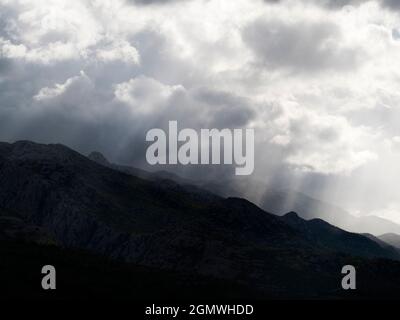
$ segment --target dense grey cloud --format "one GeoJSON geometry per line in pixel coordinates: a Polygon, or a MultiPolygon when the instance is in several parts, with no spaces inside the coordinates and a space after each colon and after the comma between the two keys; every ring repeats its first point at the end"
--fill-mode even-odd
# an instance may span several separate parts
{"type": "MultiPolygon", "coordinates": [[[[312,2],[318,5],[323,6],[329,8],[341,8],[347,5],[356,5],[366,1],[364,0],[312,0],[312,2]]],[[[288,0],[263,0],[267,3],[281,3],[286,1],[288,0]]],[[[310,1],[305,0],[304,3],[310,3],[310,1]]]]}
{"type": "MultiPolygon", "coordinates": [[[[316,1],[328,7],[333,8],[341,8],[347,5],[353,5],[355,6],[367,2],[366,0],[324,0],[320,1],[316,1]]],[[[378,1],[382,6],[387,7],[392,9],[396,9],[396,10],[400,8],[400,4],[398,0],[378,0],[378,1]]]]}
{"type": "Polygon", "coordinates": [[[358,5],[366,1],[364,0],[319,0],[321,1],[316,1],[317,4],[320,4],[328,8],[336,9],[341,8],[342,8],[347,5],[358,5]]]}
{"type": "MultiPolygon", "coordinates": [[[[331,9],[340,9],[347,5],[357,6],[368,1],[366,0],[307,0],[302,0],[306,4],[313,3],[319,6],[331,9]]],[[[125,0],[129,3],[140,5],[166,5],[177,2],[182,2],[195,1],[193,0],[125,0]]],[[[400,4],[398,0],[377,0],[382,6],[392,9],[396,9],[396,10],[400,8],[400,4]]],[[[288,0],[262,0],[268,4],[278,4],[288,2],[288,0]]],[[[198,1],[205,1],[203,0],[195,0],[198,1]]]]}
{"type": "Polygon", "coordinates": [[[255,113],[252,107],[252,101],[243,97],[237,96],[233,93],[216,91],[208,88],[203,88],[196,91],[195,94],[196,99],[207,105],[212,106],[213,112],[208,115],[209,120],[207,121],[212,128],[240,128],[244,127],[255,117],[255,113]]]}
{"type": "MultiPolygon", "coordinates": [[[[168,121],[177,120],[181,128],[236,128],[245,126],[254,116],[250,103],[245,99],[228,92],[220,92],[207,88],[188,90],[183,87],[165,85],[151,78],[140,76],[117,85],[114,90],[103,91],[90,76],[83,72],[54,86],[38,88],[42,85],[37,85],[36,89],[26,88],[26,95],[33,95],[33,102],[28,101],[16,92],[12,92],[12,85],[0,87],[10,95],[8,103],[3,93],[2,98],[0,137],[11,141],[27,137],[35,141],[64,143],[85,153],[95,149],[100,150],[115,161],[138,165],[145,165],[144,156],[146,147],[145,136],[147,131],[153,128],[168,129],[168,121]],[[5,108],[5,103],[10,106],[5,108]]],[[[31,80],[26,79],[26,85],[31,80]]],[[[22,88],[20,82],[18,89],[22,88]]]]}
{"type": "Polygon", "coordinates": [[[281,68],[287,68],[294,71],[309,72],[319,71],[329,69],[341,69],[350,70],[357,66],[358,60],[358,52],[354,48],[348,47],[340,47],[340,42],[341,32],[337,25],[327,22],[316,22],[318,23],[304,22],[289,23],[278,20],[272,21],[270,20],[261,19],[252,23],[246,27],[243,33],[243,39],[250,47],[254,51],[256,62],[262,66],[272,69],[281,68]]]}
{"type": "Polygon", "coordinates": [[[125,0],[129,3],[140,5],[166,5],[175,2],[190,1],[192,0],[125,0]]]}
{"type": "MultiPolygon", "coordinates": [[[[368,1],[366,0],[310,0],[312,1],[307,0],[303,0],[304,4],[308,4],[311,2],[315,4],[316,5],[331,9],[340,9],[344,7],[349,5],[353,6],[357,6],[366,2],[368,1]]],[[[396,9],[396,10],[400,8],[400,2],[397,0],[376,0],[383,6],[392,9],[396,9]]],[[[269,4],[276,4],[286,2],[288,2],[288,0],[265,0],[263,1],[269,4]]]]}
{"type": "Polygon", "coordinates": [[[394,9],[400,9],[400,2],[397,0],[382,0],[383,4],[389,8],[394,9]]]}

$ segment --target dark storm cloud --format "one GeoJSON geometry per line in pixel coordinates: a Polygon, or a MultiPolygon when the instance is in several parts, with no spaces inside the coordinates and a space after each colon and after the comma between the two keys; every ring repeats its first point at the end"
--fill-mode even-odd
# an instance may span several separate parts
{"type": "MultiPolygon", "coordinates": [[[[340,9],[348,5],[359,5],[366,1],[364,0],[310,0],[312,1],[307,0],[303,0],[303,3],[307,4],[308,3],[313,3],[316,5],[321,6],[325,8],[332,9],[340,9]]],[[[288,1],[286,0],[264,0],[264,2],[272,4],[283,3],[288,1]]],[[[385,1],[392,1],[396,3],[397,3],[397,0],[382,0],[385,1]]]]}
{"type": "Polygon", "coordinates": [[[0,7],[0,37],[3,37],[9,39],[14,39],[18,38],[16,33],[14,32],[16,28],[16,22],[18,18],[18,11],[14,8],[3,6],[4,7],[0,7]]]}
{"type": "Polygon", "coordinates": [[[18,76],[18,70],[10,67],[15,77],[12,81],[1,83],[0,88],[0,95],[2,103],[0,107],[0,134],[2,140],[13,141],[29,137],[30,140],[48,143],[63,143],[85,154],[94,150],[101,150],[113,161],[139,166],[146,165],[144,156],[148,145],[145,139],[146,132],[153,128],[162,128],[167,131],[168,121],[177,120],[180,128],[239,128],[246,125],[254,116],[250,102],[243,98],[227,92],[222,92],[209,88],[194,89],[174,88],[147,77],[139,76],[126,83],[127,88],[125,93],[131,98],[126,101],[117,99],[113,90],[109,90],[110,84],[96,75],[81,73],[59,82],[56,73],[68,74],[66,70],[41,66],[35,67],[21,63],[25,71],[32,70],[18,76]],[[148,104],[149,108],[142,109],[142,106],[148,104]],[[36,81],[31,79],[36,74],[36,81]]]}
{"type": "Polygon", "coordinates": [[[342,48],[338,46],[338,41],[341,36],[341,31],[337,25],[327,22],[319,22],[315,23],[307,22],[288,23],[280,20],[272,21],[267,21],[259,19],[246,27],[243,32],[243,38],[246,44],[251,48],[255,55],[255,62],[262,67],[270,69],[278,69],[283,68],[291,71],[300,72],[304,71],[311,72],[329,69],[351,69],[357,65],[358,59],[355,49],[349,48],[342,48]]]}
{"type": "MultiPolygon", "coordinates": [[[[313,3],[320,6],[331,9],[340,9],[347,5],[355,5],[353,6],[359,5],[367,1],[363,0],[312,0],[313,3]]],[[[396,10],[400,9],[400,1],[398,0],[377,0],[382,6],[387,8],[396,10]]],[[[274,4],[283,3],[287,1],[288,0],[264,0],[265,3],[274,4]]],[[[304,3],[308,3],[311,1],[303,0],[304,3]]]]}
{"type": "Polygon", "coordinates": [[[10,59],[4,58],[0,58],[0,77],[3,76],[7,75],[12,69],[13,61],[10,59]]]}
{"type": "MultiPolygon", "coordinates": [[[[326,0],[324,1],[316,1],[316,3],[321,3],[331,8],[341,8],[346,5],[359,5],[367,1],[363,0],[326,0]]],[[[400,1],[398,0],[377,0],[383,7],[387,7],[391,9],[400,9],[400,1]]]]}
{"type": "Polygon", "coordinates": [[[325,7],[334,9],[338,9],[342,8],[347,5],[357,5],[361,4],[366,1],[362,0],[325,0],[320,1],[315,1],[316,3],[320,3],[325,6],[325,7]]]}
{"type": "Polygon", "coordinates": [[[255,115],[251,107],[251,102],[244,98],[235,95],[231,93],[218,91],[209,89],[200,89],[195,94],[195,98],[210,106],[213,106],[213,111],[210,115],[209,124],[210,122],[211,127],[220,128],[240,128],[245,126],[255,115]]]}
{"type": "Polygon", "coordinates": [[[400,9],[400,1],[398,0],[382,0],[383,5],[388,8],[397,10],[400,9]]]}
{"type": "MultiPolygon", "coordinates": [[[[325,6],[334,8],[337,7],[342,7],[346,5],[363,2],[361,1],[363,0],[315,0],[314,3],[325,6]]],[[[285,0],[264,0],[264,2],[269,3],[282,3],[287,1],[285,0]]],[[[308,1],[302,1],[305,3],[310,2],[308,1]]]]}
{"type": "MultiPolygon", "coordinates": [[[[143,167],[147,166],[144,156],[149,143],[145,141],[145,136],[147,131],[153,128],[160,128],[168,133],[168,125],[169,121],[177,121],[179,130],[186,128],[191,128],[197,131],[206,128],[211,129],[216,128],[221,129],[228,128],[232,129],[245,127],[256,116],[250,103],[247,99],[228,92],[218,91],[214,89],[202,87],[204,88],[188,90],[178,90],[168,98],[163,101],[162,105],[159,105],[156,111],[150,114],[140,116],[134,123],[133,119],[130,123],[135,129],[136,134],[127,136],[123,150],[118,156],[117,161],[123,163],[134,164],[143,167]]],[[[193,178],[206,179],[208,178],[213,179],[217,176],[228,176],[234,174],[234,166],[171,166],[167,168],[182,176],[187,176],[193,178]]],[[[166,168],[160,165],[157,169],[163,170],[166,168]]],[[[151,95],[156,95],[156,92],[152,92],[151,95]]],[[[137,91],[136,95],[141,95],[137,91]]]]}

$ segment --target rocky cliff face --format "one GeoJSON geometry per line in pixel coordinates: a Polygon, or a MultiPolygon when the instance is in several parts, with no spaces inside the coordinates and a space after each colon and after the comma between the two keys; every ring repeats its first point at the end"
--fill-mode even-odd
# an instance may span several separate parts
{"type": "Polygon", "coordinates": [[[0,241],[17,241],[36,244],[41,245],[56,245],[56,243],[52,237],[48,234],[47,230],[34,225],[27,224],[21,219],[15,216],[6,214],[6,215],[0,214],[0,241]]]}

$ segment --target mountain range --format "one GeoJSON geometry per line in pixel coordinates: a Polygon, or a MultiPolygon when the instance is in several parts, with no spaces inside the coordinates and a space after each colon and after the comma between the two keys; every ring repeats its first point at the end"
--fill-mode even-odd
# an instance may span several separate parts
{"type": "Polygon", "coordinates": [[[375,216],[363,216],[357,217],[352,215],[343,209],[323,201],[317,200],[302,193],[289,190],[282,190],[278,191],[269,189],[265,192],[259,205],[265,210],[281,215],[294,210],[303,218],[307,220],[317,218],[322,219],[348,231],[360,233],[369,233],[378,236],[387,233],[391,233],[400,234],[400,225],[386,219],[375,216]]]}
{"type": "MultiPolygon", "coordinates": [[[[245,199],[231,197],[225,198],[185,181],[174,181],[174,176],[148,172],[138,169],[113,165],[98,153],[92,154],[89,158],[62,145],[44,145],[24,140],[12,144],[0,143],[0,246],[4,258],[0,262],[0,268],[10,273],[23,273],[31,261],[41,261],[34,255],[45,256],[47,261],[58,261],[70,275],[80,271],[80,261],[89,261],[81,267],[85,275],[94,269],[96,276],[96,292],[87,292],[89,296],[111,293],[105,288],[125,287],[129,279],[140,277],[142,287],[154,287],[154,279],[176,289],[169,297],[186,298],[188,292],[203,294],[206,298],[210,288],[232,288],[232,295],[223,290],[217,291],[225,297],[290,298],[332,298],[345,297],[356,298],[394,296],[400,288],[400,255],[397,249],[372,238],[340,229],[320,219],[305,220],[293,212],[280,217],[266,211],[245,199]],[[358,274],[358,290],[351,295],[341,289],[342,267],[349,264],[356,265],[358,274]],[[120,269],[124,271],[105,281],[102,276],[120,269]],[[24,259],[16,257],[15,248],[22,252],[24,259]]],[[[137,296],[137,292],[122,290],[124,297],[137,296]]],[[[74,279],[71,283],[77,287],[86,285],[74,279]]],[[[13,295],[26,291],[16,290],[13,295]]]]}
{"type": "Polygon", "coordinates": [[[379,237],[380,240],[396,248],[400,248],[400,235],[391,233],[387,233],[380,236],[379,237]]]}
{"type": "Polygon", "coordinates": [[[162,179],[168,179],[176,182],[182,185],[194,185],[224,197],[242,197],[248,199],[259,206],[266,211],[279,215],[283,215],[289,212],[296,211],[299,216],[306,220],[315,219],[321,219],[350,232],[372,234],[378,237],[388,234],[400,234],[400,225],[387,219],[371,215],[358,217],[351,214],[345,210],[339,207],[290,189],[278,189],[268,188],[260,181],[244,179],[236,180],[209,181],[200,179],[196,180],[183,178],[175,174],[165,171],[150,172],[129,166],[123,166],[111,163],[99,152],[93,152],[88,156],[91,160],[108,167],[146,179],[156,181],[162,179]]]}

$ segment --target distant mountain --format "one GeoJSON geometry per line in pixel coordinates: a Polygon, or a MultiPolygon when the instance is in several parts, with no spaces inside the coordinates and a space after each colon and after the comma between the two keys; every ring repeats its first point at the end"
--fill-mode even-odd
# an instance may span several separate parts
{"type": "Polygon", "coordinates": [[[377,237],[371,234],[365,233],[364,232],[363,236],[366,237],[380,245],[381,247],[386,248],[391,247],[397,249],[398,249],[397,247],[393,246],[377,237]]]}
{"type": "MultiPolygon", "coordinates": [[[[67,250],[77,249],[123,262],[155,269],[161,274],[165,272],[217,280],[249,288],[260,297],[288,298],[337,297],[346,294],[340,289],[341,267],[347,264],[356,265],[360,276],[356,296],[365,297],[386,294],[400,290],[400,263],[395,251],[380,246],[367,238],[347,233],[322,221],[306,221],[292,214],[282,218],[269,213],[246,200],[237,198],[224,198],[195,186],[185,186],[170,180],[143,179],[106,165],[99,164],[62,145],[44,145],[23,141],[12,144],[0,143],[0,207],[6,217],[17,217],[22,221],[21,225],[34,226],[43,230],[61,247],[67,250]]],[[[194,290],[199,287],[195,279],[185,283],[194,290]]]]}
{"type": "Polygon", "coordinates": [[[282,215],[292,211],[298,212],[301,217],[307,220],[318,218],[326,221],[347,231],[365,234],[373,234],[376,236],[386,233],[396,233],[400,234],[400,226],[392,221],[375,216],[368,216],[356,217],[341,208],[320,200],[313,198],[302,193],[291,190],[278,190],[268,189],[265,193],[260,195],[260,191],[265,189],[265,185],[258,181],[249,181],[245,179],[216,181],[198,180],[185,179],[175,174],[165,171],[150,172],[140,169],[132,167],[119,165],[111,163],[97,151],[88,156],[93,161],[116,170],[130,174],[145,179],[154,181],[163,180],[170,180],[186,186],[195,186],[223,197],[243,197],[257,204],[262,208],[267,211],[281,216],[282,215]]]}
{"type": "Polygon", "coordinates": [[[347,232],[332,225],[320,219],[314,219],[307,221],[299,217],[296,213],[292,212],[282,216],[282,220],[292,227],[301,232],[301,234],[309,240],[316,244],[327,248],[327,250],[332,250],[354,255],[361,255],[365,257],[382,257],[395,259],[399,259],[400,255],[399,251],[387,244],[385,245],[381,242],[376,241],[373,237],[367,237],[359,234],[347,232]]]}
{"type": "Polygon", "coordinates": [[[395,233],[400,234],[400,225],[382,218],[374,216],[355,217],[344,210],[328,203],[318,200],[298,192],[286,190],[282,191],[268,190],[261,199],[260,206],[265,210],[280,215],[284,214],[291,211],[295,211],[303,218],[307,220],[318,218],[326,221],[342,229],[353,232],[360,233],[368,233],[377,236],[386,233],[395,233]]]}
{"type": "Polygon", "coordinates": [[[400,235],[391,233],[387,233],[389,234],[384,234],[380,236],[379,235],[379,239],[395,247],[400,249],[400,235]]]}
{"type": "Polygon", "coordinates": [[[326,221],[347,231],[365,234],[372,234],[376,236],[386,233],[395,233],[400,234],[400,225],[386,219],[375,216],[368,216],[356,217],[341,208],[320,200],[313,198],[302,193],[291,190],[278,190],[268,189],[262,196],[257,194],[266,187],[260,182],[250,181],[245,179],[239,180],[232,180],[230,179],[222,181],[192,180],[183,178],[178,175],[165,171],[150,172],[133,167],[119,165],[111,163],[99,152],[92,152],[89,156],[90,159],[102,165],[145,179],[154,181],[163,180],[170,180],[178,183],[182,185],[187,185],[196,186],[223,197],[242,197],[254,202],[267,211],[281,216],[282,215],[292,211],[298,212],[301,217],[307,220],[318,218],[326,221]]]}

